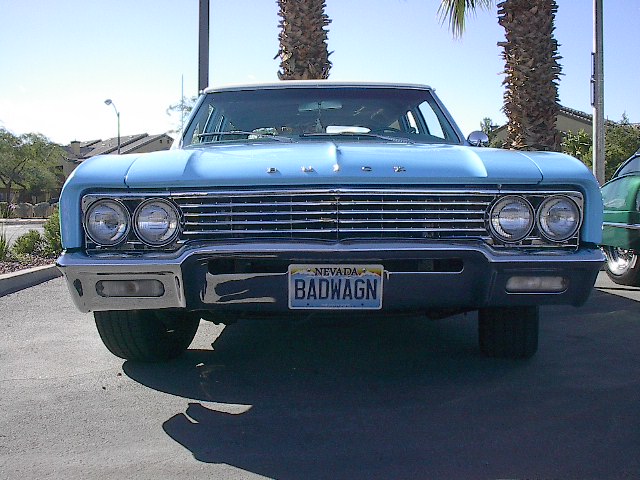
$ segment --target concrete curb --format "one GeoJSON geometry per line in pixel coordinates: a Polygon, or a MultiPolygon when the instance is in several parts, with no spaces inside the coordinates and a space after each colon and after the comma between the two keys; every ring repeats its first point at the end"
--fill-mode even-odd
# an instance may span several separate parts
{"type": "Polygon", "coordinates": [[[38,218],[20,219],[14,218],[10,219],[6,219],[2,218],[4,219],[0,219],[0,225],[17,225],[44,224],[47,220],[47,218],[38,218]]]}
{"type": "Polygon", "coordinates": [[[54,265],[47,265],[27,269],[16,272],[0,275],[0,297],[8,294],[13,293],[61,276],[60,270],[54,265]]]}

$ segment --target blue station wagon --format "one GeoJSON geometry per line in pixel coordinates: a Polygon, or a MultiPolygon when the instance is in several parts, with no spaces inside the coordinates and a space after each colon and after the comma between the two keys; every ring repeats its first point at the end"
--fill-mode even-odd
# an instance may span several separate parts
{"type": "Polygon", "coordinates": [[[530,358],[538,348],[539,306],[549,304],[581,305],[587,300],[604,258],[600,248],[603,202],[594,176],[576,159],[559,153],[512,151],[479,147],[486,136],[475,131],[466,140],[432,89],[421,85],[362,84],[303,81],[209,89],[202,93],[179,140],[171,151],[93,157],[78,167],[65,184],[60,201],[63,252],[58,261],[76,306],[83,312],[93,312],[100,337],[111,352],[127,360],[156,361],[172,358],[187,350],[201,319],[226,324],[242,318],[277,316],[307,316],[319,311],[337,315],[387,314],[393,329],[393,313],[410,312],[434,319],[477,310],[480,351],[491,357],[530,358]]]}

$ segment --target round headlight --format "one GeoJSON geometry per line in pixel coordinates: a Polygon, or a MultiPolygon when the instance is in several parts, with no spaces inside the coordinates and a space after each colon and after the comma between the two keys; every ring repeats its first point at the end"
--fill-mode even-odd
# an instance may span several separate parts
{"type": "Polygon", "coordinates": [[[87,234],[93,242],[100,245],[111,246],[118,244],[125,239],[130,227],[130,219],[128,211],[124,205],[118,201],[107,199],[95,201],[88,209],[85,218],[85,229],[87,234]]]}
{"type": "Polygon", "coordinates": [[[568,197],[564,196],[554,196],[545,200],[540,206],[538,213],[538,226],[543,236],[549,240],[555,242],[561,242],[568,239],[574,235],[578,229],[580,224],[580,212],[576,203],[568,197]]]}
{"type": "Polygon", "coordinates": [[[534,220],[533,210],[531,204],[523,198],[518,196],[505,196],[495,203],[490,214],[490,225],[492,233],[500,240],[506,242],[518,242],[527,236],[532,231],[534,220]]]}
{"type": "Polygon", "coordinates": [[[150,199],[141,203],[136,210],[134,214],[134,224],[135,232],[142,241],[153,246],[160,246],[165,245],[173,241],[178,234],[179,214],[176,207],[171,203],[162,199],[150,199]]]}

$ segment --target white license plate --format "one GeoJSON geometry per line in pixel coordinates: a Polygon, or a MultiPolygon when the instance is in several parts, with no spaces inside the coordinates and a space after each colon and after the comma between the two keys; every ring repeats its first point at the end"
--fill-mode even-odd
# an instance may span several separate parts
{"type": "Polygon", "coordinates": [[[383,265],[335,264],[291,264],[288,269],[289,309],[382,309],[383,280],[383,265]]]}

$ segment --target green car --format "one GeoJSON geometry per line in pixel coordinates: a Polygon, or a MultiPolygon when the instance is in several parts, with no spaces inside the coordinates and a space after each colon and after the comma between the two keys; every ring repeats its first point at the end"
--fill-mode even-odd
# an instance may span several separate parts
{"type": "Polygon", "coordinates": [[[601,188],[604,204],[604,214],[602,247],[606,257],[606,272],[615,283],[632,286],[640,286],[640,149],[634,155],[621,165],[610,181],[601,188]]]}

